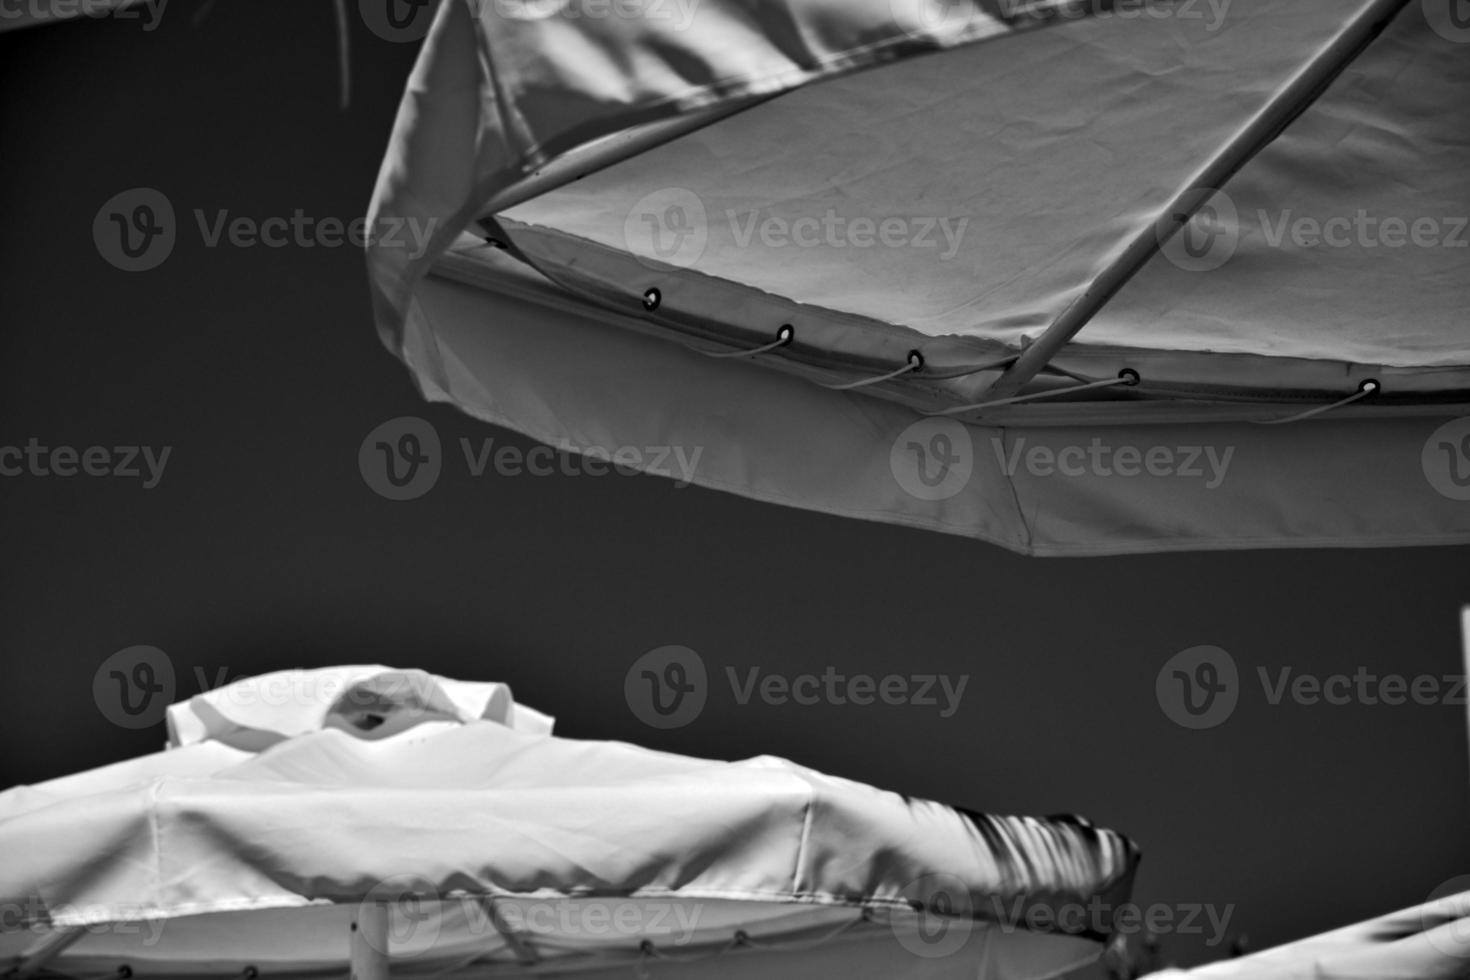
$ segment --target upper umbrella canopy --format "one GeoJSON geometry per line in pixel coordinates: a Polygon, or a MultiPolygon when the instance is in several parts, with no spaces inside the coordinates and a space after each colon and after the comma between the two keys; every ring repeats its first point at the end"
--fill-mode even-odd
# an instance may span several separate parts
{"type": "Polygon", "coordinates": [[[595,0],[451,2],[442,5],[411,79],[375,196],[372,216],[385,230],[415,222],[428,238],[383,235],[369,250],[380,329],[428,396],[556,445],[588,453],[661,446],[704,451],[694,482],[785,504],[969,535],[1038,555],[1278,545],[1397,545],[1470,541],[1470,421],[1470,339],[1460,313],[1470,302],[1470,35],[1447,0],[1236,0],[1230,3],[1006,3],[897,0],[598,4],[595,0]]]}
{"type": "Polygon", "coordinates": [[[551,967],[626,976],[630,964],[659,975],[714,977],[757,970],[772,976],[1046,978],[1096,958],[1131,887],[1138,854],[1128,839],[1075,818],[996,818],[900,796],[767,757],[729,763],[687,758],[621,744],[553,738],[548,717],[516,703],[503,685],[462,683],[416,671],[354,667],[270,674],[222,687],[170,708],[170,750],[0,795],[0,909],[0,956],[24,969],[110,975],[122,963],[135,975],[296,977],[345,967],[353,928],[370,909],[385,912],[376,950],[397,975],[537,974],[551,967]]]}

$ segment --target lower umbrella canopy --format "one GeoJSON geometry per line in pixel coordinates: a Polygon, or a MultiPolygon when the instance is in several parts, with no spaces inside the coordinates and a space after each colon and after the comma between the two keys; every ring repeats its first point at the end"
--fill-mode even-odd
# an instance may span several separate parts
{"type": "MultiPolygon", "coordinates": [[[[1149,980],[1452,980],[1470,975],[1470,891],[1458,891],[1425,904],[1249,956],[1188,971],[1173,970],[1150,975],[1149,980]]],[[[1470,884],[1461,878],[1459,885],[1470,884]]]]}
{"type": "Polygon", "coordinates": [[[1111,911],[1128,899],[1139,855],[1128,839],[1075,818],[994,817],[904,797],[765,756],[730,764],[550,734],[551,718],[516,703],[503,685],[461,683],[424,673],[368,666],[263,675],[208,692],[169,708],[170,748],[163,752],[0,794],[0,955],[23,975],[304,977],[352,970],[357,977],[557,974],[677,977],[792,976],[1045,978],[1095,959],[1112,931],[1111,911]]]}

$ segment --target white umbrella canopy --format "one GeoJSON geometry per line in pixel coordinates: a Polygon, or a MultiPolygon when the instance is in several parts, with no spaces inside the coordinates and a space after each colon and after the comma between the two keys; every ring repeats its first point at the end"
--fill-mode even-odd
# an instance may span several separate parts
{"type": "Polygon", "coordinates": [[[265,675],[218,688],[169,709],[170,750],[0,795],[0,955],[24,975],[302,977],[353,969],[360,977],[579,974],[688,977],[849,975],[854,977],[1037,978],[1054,976],[1097,957],[1132,886],[1138,852],[1126,838],[1076,818],[996,818],[900,796],[768,757],[725,763],[550,735],[551,719],[515,702],[503,685],[461,683],[416,671],[353,667],[265,675]]]}
{"type": "MultiPolygon", "coordinates": [[[[1152,980],[1457,980],[1470,974],[1470,892],[1460,891],[1424,904],[1355,925],[1236,959],[1212,964],[1193,970],[1171,970],[1149,975],[1152,980]]],[[[1460,885],[1470,884],[1470,880],[1460,879],[1460,885]]]]}
{"type": "MultiPolygon", "coordinates": [[[[1400,545],[1470,541],[1470,343],[1461,316],[1470,295],[1470,64],[1451,0],[1236,0],[1228,4],[747,1],[444,3],[411,80],[375,195],[369,260],[380,332],[428,397],[566,449],[597,455],[670,446],[699,459],[692,482],[776,503],[966,535],[1030,554],[1090,554],[1267,546],[1400,545]]],[[[689,479],[655,463],[670,453],[628,452],[628,465],[689,479]]]]}

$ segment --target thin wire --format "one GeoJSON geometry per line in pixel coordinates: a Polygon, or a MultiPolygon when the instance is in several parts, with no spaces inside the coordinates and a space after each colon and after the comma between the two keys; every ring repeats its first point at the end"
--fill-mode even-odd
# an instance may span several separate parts
{"type": "Polygon", "coordinates": [[[960,406],[924,414],[934,417],[959,415],[1012,404],[1053,398],[1085,391],[1120,386],[1132,386],[1138,384],[1137,374],[1092,382],[1073,386],[967,405],[960,406]]]}
{"type": "Polygon", "coordinates": [[[778,332],[777,339],[767,344],[752,349],[731,351],[708,351],[695,348],[689,348],[708,357],[721,359],[726,358],[746,358],[761,354],[789,344],[794,336],[794,331],[784,325],[778,332]]]}
{"type": "Polygon", "coordinates": [[[922,368],[923,360],[911,354],[909,359],[902,367],[883,375],[840,384],[830,384],[818,382],[819,386],[832,390],[841,391],[858,389],[889,381],[922,368]]]}
{"type": "MultiPolygon", "coordinates": [[[[506,249],[550,281],[573,294],[620,313],[620,308],[585,291],[515,247],[499,224],[492,219],[487,223],[494,235],[485,242],[490,247],[506,249]]],[[[685,345],[689,349],[708,357],[719,359],[746,358],[769,352],[790,343],[794,338],[794,328],[788,323],[779,328],[776,340],[752,349],[731,351],[710,351],[685,345]]],[[[925,375],[932,380],[949,380],[1008,366],[1021,355],[1015,354],[989,362],[925,375]]],[[[878,384],[917,370],[923,367],[922,357],[916,359],[911,356],[904,366],[888,374],[855,382],[833,385],[818,383],[832,390],[851,390],[878,384]]],[[[655,289],[644,293],[645,308],[651,293],[656,293],[650,313],[662,305],[662,296],[655,289]]]]}
{"type": "MultiPolygon", "coordinates": [[[[575,296],[614,312],[624,313],[619,306],[593,293],[589,293],[516,247],[508,235],[493,218],[483,221],[494,233],[494,238],[486,240],[486,247],[503,248],[546,278],[575,296]]],[[[784,324],[778,329],[775,341],[751,349],[730,351],[710,351],[685,345],[687,349],[708,357],[720,359],[752,357],[789,344],[794,338],[794,327],[790,324],[784,324]]],[[[662,305],[662,296],[655,288],[644,292],[644,307],[651,313],[662,305]],[[654,295],[653,306],[648,306],[650,293],[654,295]]]]}
{"type": "Polygon", "coordinates": [[[1370,380],[1362,383],[1358,391],[1335,402],[1325,405],[1288,417],[1269,420],[1253,420],[1257,425],[1281,425],[1294,423],[1322,415],[1376,394],[1382,389],[1377,381],[1370,380]]]}

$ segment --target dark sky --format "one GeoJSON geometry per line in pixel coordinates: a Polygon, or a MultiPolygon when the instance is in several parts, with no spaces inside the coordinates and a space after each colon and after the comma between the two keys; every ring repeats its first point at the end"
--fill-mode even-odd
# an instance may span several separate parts
{"type": "MultiPolygon", "coordinates": [[[[1467,549],[1237,553],[1078,560],[1025,559],[974,541],[787,510],[646,477],[477,478],[450,467],[430,496],[396,504],[373,494],[357,471],[358,444],[378,424],[404,414],[428,418],[448,444],[463,436],[528,448],[527,440],[423,403],[371,327],[362,257],[354,248],[206,248],[190,233],[158,270],[128,275],[103,261],[93,244],[92,219],[111,196],[137,186],[161,190],[181,213],[354,218],[364,211],[413,50],[353,24],[354,105],[339,110],[331,3],[218,1],[200,25],[180,0],[151,33],[134,22],[103,21],[0,36],[0,324],[0,445],[172,446],[164,478],[152,491],[120,478],[0,478],[0,640],[8,691],[0,784],[33,782],[158,748],[164,732],[115,728],[93,700],[93,673],[114,650],[150,643],[170,655],[182,698],[207,683],[284,667],[375,662],[511,683],[520,699],[559,716],[559,732],[727,759],[768,753],[906,793],[1001,813],[1079,812],[1133,836],[1144,849],[1140,902],[1233,906],[1231,926],[1260,947],[1415,903],[1470,866],[1465,707],[1267,704],[1255,672],[1458,674],[1458,608],[1470,599],[1467,549]],[[745,705],[717,696],[689,727],[665,733],[642,725],[622,699],[624,672],[641,653],[669,643],[693,647],[713,669],[970,675],[963,703],[950,719],[924,707],[745,705]],[[1170,723],[1154,698],[1155,676],[1171,654],[1203,643],[1224,647],[1251,681],[1230,721],[1205,732],[1170,723]]],[[[1217,954],[1195,936],[1167,936],[1166,948],[1191,963],[1217,954]]]]}

